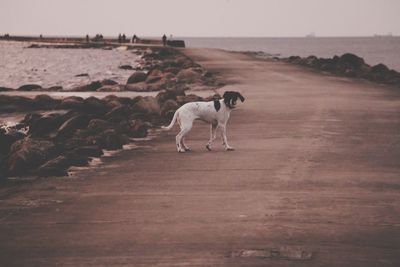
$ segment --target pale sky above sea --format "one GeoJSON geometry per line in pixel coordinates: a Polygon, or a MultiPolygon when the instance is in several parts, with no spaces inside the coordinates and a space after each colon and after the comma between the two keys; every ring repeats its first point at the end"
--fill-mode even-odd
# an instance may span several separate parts
{"type": "Polygon", "coordinates": [[[7,33],[14,35],[81,35],[101,33],[106,36],[114,36],[124,32],[129,36],[135,33],[139,36],[159,36],[163,34],[178,36],[222,37],[301,37],[313,33],[317,36],[371,36],[375,34],[384,35],[389,34],[400,35],[400,0],[153,0],[149,1],[143,0],[0,0],[0,35],[7,33]]]}

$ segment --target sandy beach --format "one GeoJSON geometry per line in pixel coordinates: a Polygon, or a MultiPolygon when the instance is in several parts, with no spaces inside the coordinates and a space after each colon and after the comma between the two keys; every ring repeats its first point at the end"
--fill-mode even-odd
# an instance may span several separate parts
{"type": "Polygon", "coordinates": [[[100,166],[82,171],[71,177],[52,178],[13,182],[1,189],[0,222],[0,262],[5,266],[350,266],[398,266],[400,262],[400,190],[400,136],[400,92],[396,89],[364,81],[321,74],[301,67],[282,62],[255,59],[247,55],[211,49],[185,49],[185,54],[227,83],[219,92],[230,90],[240,91],[246,99],[231,115],[228,127],[228,138],[237,151],[225,152],[217,142],[214,151],[208,152],[205,148],[209,132],[208,124],[196,123],[187,141],[194,151],[183,154],[176,153],[174,140],[177,129],[162,133],[155,140],[144,142],[138,149],[123,151],[100,166]]]}

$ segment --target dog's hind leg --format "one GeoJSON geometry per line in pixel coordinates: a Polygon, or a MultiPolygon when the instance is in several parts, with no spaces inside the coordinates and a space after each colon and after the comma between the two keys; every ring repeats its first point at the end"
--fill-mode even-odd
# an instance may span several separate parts
{"type": "Polygon", "coordinates": [[[211,124],[210,129],[210,139],[209,141],[206,145],[207,150],[211,151],[212,149],[212,143],[216,138],[216,134],[217,124],[211,124]]]}
{"type": "Polygon", "coordinates": [[[192,123],[188,124],[181,124],[181,130],[176,137],[176,141],[177,151],[181,153],[186,152],[185,147],[185,146],[183,143],[183,141],[188,132],[190,131],[192,127],[192,123]]]}

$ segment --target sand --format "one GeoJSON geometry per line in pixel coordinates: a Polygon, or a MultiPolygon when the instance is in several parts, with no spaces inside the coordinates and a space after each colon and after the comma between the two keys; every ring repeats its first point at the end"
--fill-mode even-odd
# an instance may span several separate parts
{"type": "Polygon", "coordinates": [[[209,49],[186,49],[185,53],[210,70],[215,71],[230,84],[220,90],[239,90],[247,100],[231,114],[228,130],[229,143],[237,149],[233,152],[224,152],[218,139],[211,153],[205,150],[209,129],[204,123],[196,123],[187,141],[194,151],[184,154],[176,154],[174,141],[175,129],[135,150],[124,151],[97,168],[81,171],[74,177],[47,179],[8,186],[1,189],[0,232],[0,262],[6,266],[275,266],[400,266],[400,163],[400,91],[362,81],[324,75],[285,63],[256,60],[244,55],[209,49]]]}

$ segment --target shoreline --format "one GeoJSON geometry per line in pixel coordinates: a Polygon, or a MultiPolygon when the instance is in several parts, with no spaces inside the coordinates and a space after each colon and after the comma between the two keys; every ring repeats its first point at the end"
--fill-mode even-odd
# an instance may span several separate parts
{"type": "Polygon", "coordinates": [[[172,48],[158,47],[147,47],[143,54],[143,67],[146,71],[135,71],[129,78],[126,85],[121,86],[110,81],[94,82],[77,90],[71,90],[64,92],[59,90],[51,93],[62,95],[58,98],[51,98],[40,86],[32,85],[21,86],[18,90],[0,93],[0,112],[10,114],[14,112],[26,112],[25,118],[15,125],[0,128],[0,172],[3,177],[32,175],[47,176],[66,175],[70,166],[86,166],[92,157],[98,157],[104,154],[103,149],[114,150],[119,149],[138,138],[146,137],[149,129],[154,128],[169,121],[175,110],[185,103],[190,101],[209,100],[220,96],[215,95],[216,81],[215,77],[180,52],[172,48]],[[113,91],[103,90],[97,91],[105,86],[118,86],[125,89],[129,88],[129,92],[117,91],[121,96],[113,95],[113,91]],[[138,90],[135,97],[128,93],[135,89],[129,87],[143,88],[148,85],[152,86],[152,90],[144,89],[138,90]],[[23,92],[29,87],[28,93],[32,94],[32,98],[27,97],[23,92]],[[76,96],[87,93],[87,98],[76,96]],[[199,93],[208,97],[201,97],[193,93],[199,93]]]}

